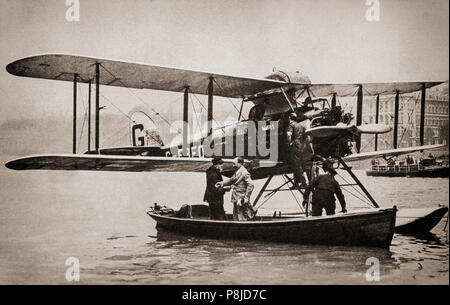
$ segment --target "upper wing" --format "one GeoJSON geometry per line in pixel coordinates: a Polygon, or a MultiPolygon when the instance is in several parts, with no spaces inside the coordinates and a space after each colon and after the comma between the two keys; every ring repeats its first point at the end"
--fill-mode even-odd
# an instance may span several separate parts
{"type": "Polygon", "coordinates": [[[209,79],[214,77],[214,95],[235,98],[241,98],[262,91],[278,87],[286,83],[275,80],[254,79],[187,70],[137,63],[70,55],[49,54],[30,57],[18,60],[9,64],[6,68],[8,72],[14,75],[28,77],[67,81],[73,81],[75,72],[78,76],[79,82],[95,81],[96,62],[100,64],[100,84],[104,85],[143,89],[150,89],[181,92],[188,86],[191,92],[197,94],[207,94],[209,79]]]}
{"type": "Polygon", "coordinates": [[[206,94],[209,80],[212,76],[215,80],[214,95],[235,98],[249,97],[257,93],[286,86],[292,87],[298,90],[309,89],[314,96],[328,96],[335,93],[341,96],[353,96],[359,85],[363,86],[366,95],[373,96],[379,94],[394,94],[398,91],[403,94],[420,90],[422,83],[428,88],[437,85],[443,82],[407,82],[371,83],[324,84],[298,83],[291,83],[270,79],[256,79],[224,75],[212,73],[195,71],[137,63],[72,55],[49,54],[29,57],[10,63],[6,68],[9,73],[19,76],[67,81],[73,81],[75,72],[78,76],[78,82],[94,81],[96,63],[100,64],[101,70],[100,84],[104,85],[143,89],[151,89],[178,92],[182,92],[187,85],[191,92],[198,94],[206,94]]]}
{"type": "MultiPolygon", "coordinates": [[[[435,82],[397,82],[375,83],[344,84],[313,84],[309,85],[309,89],[314,96],[323,97],[331,95],[335,93],[339,96],[344,97],[353,96],[360,85],[362,86],[365,96],[388,95],[392,95],[398,92],[401,94],[409,93],[421,90],[423,83],[427,89],[440,84],[444,81],[437,81],[435,82]]],[[[300,85],[298,90],[302,90],[304,85],[300,85]]]]}
{"type": "Polygon", "coordinates": [[[359,153],[350,155],[343,158],[344,161],[357,161],[376,158],[379,157],[384,157],[395,156],[403,154],[406,154],[418,151],[434,149],[444,147],[444,144],[440,144],[436,145],[419,146],[403,148],[388,150],[377,151],[371,152],[359,153]]]}

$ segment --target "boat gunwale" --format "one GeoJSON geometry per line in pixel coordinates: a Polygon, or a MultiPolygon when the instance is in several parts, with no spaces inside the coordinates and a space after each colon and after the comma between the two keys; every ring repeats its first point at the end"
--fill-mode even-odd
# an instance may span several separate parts
{"type": "Polygon", "coordinates": [[[355,218],[365,216],[380,216],[387,215],[390,211],[395,216],[397,209],[395,205],[394,207],[390,208],[380,208],[372,209],[369,211],[354,212],[342,214],[326,215],[322,216],[302,217],[291,217],[283,219],[272,220],[252,221],[245,221],[223,220],[200,219],[190,218],[184,218],[169,216],[162,215],[148,211],[147,214],[151,217],[156,221],[159,221],[153,217],[165,219],[171,221],[177,221],[193,223],[199,223],[232,224],[244,226],[276,224],[293,224],[301,222],[312,222],[310,221],[320,222],[336,220],[344,220],[350,218],[355,218]]]}

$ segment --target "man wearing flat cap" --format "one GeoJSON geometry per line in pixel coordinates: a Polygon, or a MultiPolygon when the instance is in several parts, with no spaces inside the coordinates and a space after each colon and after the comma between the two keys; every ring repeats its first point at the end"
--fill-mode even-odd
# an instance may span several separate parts
{"type": "Polygon", "coordinates": [[[313,193],[312,198],[312,216],[321,216],[324,208],[327,215],[331,215],[335,214],[336,205],[335,200],[335,196],[337,197],[342,209],[342,213],[347,213],[345,199],[338,182],[333,177],[338,173],[334,170],[332,161],[325,160],[322,166],[325,173],[317,176],[312,182],[305,192],[303,205],[305,205],[311,191],[313,193]]]}
{"type": "Polygon", "coordinates": [[[204,196],[203,201],[208,202],[210,211],[210,219],[219,220],[226,220],[224,208],[224,194],[227,189],[222,187],[217,188],[216,184],[223,181],[222,174],[221,176],[223,160],[219,157],[215,157],[212,161],[212,166],[208,168],[206,172],[207,182],[206,188],[204,196]]]}

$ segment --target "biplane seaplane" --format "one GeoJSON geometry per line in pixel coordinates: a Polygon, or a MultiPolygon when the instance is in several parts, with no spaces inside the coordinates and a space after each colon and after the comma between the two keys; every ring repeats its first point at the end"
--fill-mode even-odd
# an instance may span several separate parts
{"type": "MultiPolygon", "coordinates": [[[[187,216],[179,216],[179,212],[158,205],[147,213],[157,222],[158,229],[217,238],[230,238],[257,239],[284,242],[388,247],[393,237],[397,210],[395,206],[391,208],[381,208],[354,174],[346,162],[393,155],[440,147],[434,145],[361,153],[361,134],[379,134],[391,131],[390,126],[379,124],[362,124],[363,88],[366,95],[379,98],[380,94],[392,94],[396,96],[396,110],[400,94],[422,90],[422,110],[425,102],[425,90],[441,82],[364,83],[346,84],[315,84],[304,74],[275,71],[264,79],[247,78],[120,61],[69,55],[51,55],[29,57],[12,62],[6,68],[9,73],[17,76],[74,82],[73,154],[53,154],[30,156],[7,162],[6,167],[16,170],[47,170],[126,171],[204,172],[210,165],[213,157],[219,155],[223,157],[224,165],[223,176],[232,176],[232,159],[239,156],[246,160],[246,166],[254,179],[267,179],[252,204],[256,205],[274,176],[280,175],[286,179],[286,183],[275,189],[275,193],[293,181],[289,174],[293,171],[286,159],[286,152],[283,134],[286,118],[293,112],[304,118],[308,123],[306,132],[310,138],[314,152],[314,163],[317,167],[324,160],[333,160],[336,168],[340,167],[347,171],[372,204],[374,209],[320,217],[309,217],[308,206],[303,214],[285,217],[277,216],[257,216],[251,221],[209,220],[207,205],[191,205],[187,216]],[[142,146],[143,141],[127,147],[100,148],[99,130],[100,126],[100,85],[142,89],[162,90],[183,93],[183,117],[184,125],[181,142],[170,145],[142,146]],[[77,83],[95,84],[95,148],[76,155],[76,123],[77,83]],[[187,128],[189,93],[208,95],[207,115],[208,119],[207,136],[189,139],[187,128]],[[213,106],[215,96],[242,100],[237,123],[213,128],[213,106]],[[357,106],[356,123],[351,113],[345,113],[337,102],[339,97],[352,96],[357,91],[357,106]],[[250,143],[254,137],[249,131],[255,126],[258,142],[257,149],[252,149],[250,143]],[[246,119],[242,113],[244,103],[254,103],[246,119]],[[239,151],[239,136],[244,148],[239,151]],[[355,143],[356,153],[351,152],[355,143]]],[[[394,125],[394,141],[397,136],[397,121],[394,125]]]]}

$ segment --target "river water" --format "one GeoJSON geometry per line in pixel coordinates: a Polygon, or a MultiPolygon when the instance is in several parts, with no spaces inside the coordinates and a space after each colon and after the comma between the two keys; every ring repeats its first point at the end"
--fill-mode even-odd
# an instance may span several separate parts
{"type": "MultiPolygon", "coordinates": [[[[149,206],[156,202],[176,209],[184,203],[201,203],[206,180],[203,174],[38,171],[11,171],[1,165],[0,173],[0,284],[72,284],[66,280],[66,260],[70,257],[78,258],[80,266],[80,284],[348,284],[449,284],[449,251],[447,218],[443,219],[428,235],[414,237],[396,234],[389,249],[353,247],[335,247],[203,239],[158,233],[155,228],[155,222],[146,215],[149,206]],[[366,259],[376,257],[380,263],[380,281],[370,282],[366,281],[366,259]]],[[[355,171],[382,208],[395,205],[400,209],[420,207],[434,207],[440,204],[448,206],[449,180],[438,178],[399,178],[367,177],[362,170],[355,171]]],[[[298,211],[297,204],[288,191],[275,196],[261,207],[260,214],[271,214],[273,210],[298,211]]],[[[352,194],[345,192],[349,208],[367,206],[358,199],[359,195],[352,189],[352,194]]],[[[1,156],[2,165],[13,157],[1,156]]],[[[254,198],[263,181],[257,181],[254,198]]],[[[225,204],[225,209],[231,212],[231,204],[225,204]]],[[[277,179],[272,185],[283,182],[277,179]]]]}

